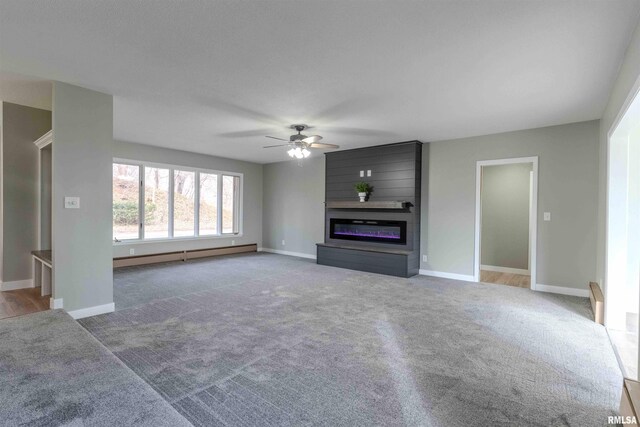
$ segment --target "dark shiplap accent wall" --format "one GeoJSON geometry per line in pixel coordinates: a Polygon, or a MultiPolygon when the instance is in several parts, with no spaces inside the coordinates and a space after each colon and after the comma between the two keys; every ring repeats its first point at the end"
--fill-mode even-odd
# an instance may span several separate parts
{"type": "MultiPolygon", "coordinates": [[[[412,206],[402,210],[344,209],[326,209],[325,220],[325,243],[333,245],[342,245],[354,248],[372,248],[406,251],[409,275],[417,274],[419,266],[420,232],[420,209],[422,144],[417,141],[400,143],[331,153],[326,154],[326,201],[349,200],[359,200],[353,185],[360,181],[365,181],[372,185],[374,189],[369,198],[370,201],[408,201],[412,206]],[[330,218],[339,218],[381,220],[398,220],[407,222],[407,245],[388,244],[331,239],[329,235],[329,222],[330,218]],[[366,177],[366,170],[372,170],[372,177],[366,177]],[[361,170],[365,170],[365,177],[358,176],[361,170]]],[[[353,254],[353,264],[365,269],[362,254],[353,254]]],[[[371,256],[371,263],[379,262],[380,255],[371,256]]],[[[330,258],[328,252],[324,249],[317,254],[330,258]]],[[[378,267],[372,267],[368,271],[380,272],[378,267]]],[[[349,261],[343,260],[341,267],[349,261]]],[[[341,256],[345,257],[345,252],[341,252],[341,256]]]]}
{"type": "Polygon", "coordinates": [[[415,205],[416,196],[420,194],[415,192],[416,180],[416,152],[420,150],[420,144],[415,142],[397,144],[331,153],[326,154],[326,200],[357,200],[357,195],[353,187],[357,181],[367,181],[374,187],[374,191],[371,195],[370,200],[406,200],[415,205]],[[372,177],[359,177],[359,170],[372,170],[372,177]]]}

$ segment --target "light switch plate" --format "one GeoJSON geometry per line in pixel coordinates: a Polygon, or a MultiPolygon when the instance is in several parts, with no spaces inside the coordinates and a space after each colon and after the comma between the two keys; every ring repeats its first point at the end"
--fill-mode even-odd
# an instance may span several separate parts
{"type": "Polygon", "coordinates": [[[423,255],[422,257],[422,261],[425,262],[429,262],[427,261],[428,259],[427,255],[423,255]]]}
{"type": "Polygon", "coordinates": [[[64,205],[65,209],[79,209],[80,207],[80,198],[78,197],[72,197],[66,196],[64,199],[64,205]]]}
{"type": "Polygon", "coordinates": [[[367,177],[371,177],[371,170],[367,170],[367,177]]]}
{"type": "Polygon", "coordinates": [[[544,212],[544,221],[551,221],[551,213],[549,212],[544,212]]]}
{"type": "Polygon", "coordinates": [[[360,177],[364,177],[364,170],[361,170],[359,174],[360,177]]]}

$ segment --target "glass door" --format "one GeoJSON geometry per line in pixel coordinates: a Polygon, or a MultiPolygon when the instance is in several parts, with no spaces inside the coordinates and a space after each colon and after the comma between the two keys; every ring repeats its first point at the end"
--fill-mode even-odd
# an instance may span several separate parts
{"type": "Polygon", "coordinates": [[[608,157],[607,246],[606,274],[605,323],[615,349],[622,366],[625,377],[638,380],[638,341],[640,294],[640,97],[637,96],[609,138],[608,157]]]}

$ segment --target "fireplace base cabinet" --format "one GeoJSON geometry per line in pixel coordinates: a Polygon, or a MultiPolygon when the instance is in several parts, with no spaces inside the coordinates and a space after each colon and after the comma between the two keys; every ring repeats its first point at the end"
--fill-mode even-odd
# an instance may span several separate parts
{"type": "Polygon", "coordinates": [[[415,255],[410,251],[389,251],[369,250],[360,248],[344,246],[337,246],[320,243],[317,246],[317,264],[382,274],[406,278],[418,274],[418,270],[413,259],[415,255]]]}
{"type": "Polygon", "coordinates": [[[317,262],[320,264],[403,277],[408,277],[418,274],[420,266],[420,228],[421,180],[423,151],[429,148],[417,140],[399,143],[326,153],[325,192],[325,225],[324,242],[317,245],[317,262]],[[373,188],[365,202],[359,202],[354,186],[361,181],[367,182],[373,188]]]}

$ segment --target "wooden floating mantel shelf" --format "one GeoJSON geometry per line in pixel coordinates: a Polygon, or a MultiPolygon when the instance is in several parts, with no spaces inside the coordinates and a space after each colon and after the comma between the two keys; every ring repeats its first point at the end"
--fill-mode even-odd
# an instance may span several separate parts
{"type": "Polygon", "coordinates": [[[326,207],[330,209],[407,209],[411,204],[410,202],[402,201],[369,201],[365,202],[353,201],[326,201],[326,207]]]}

